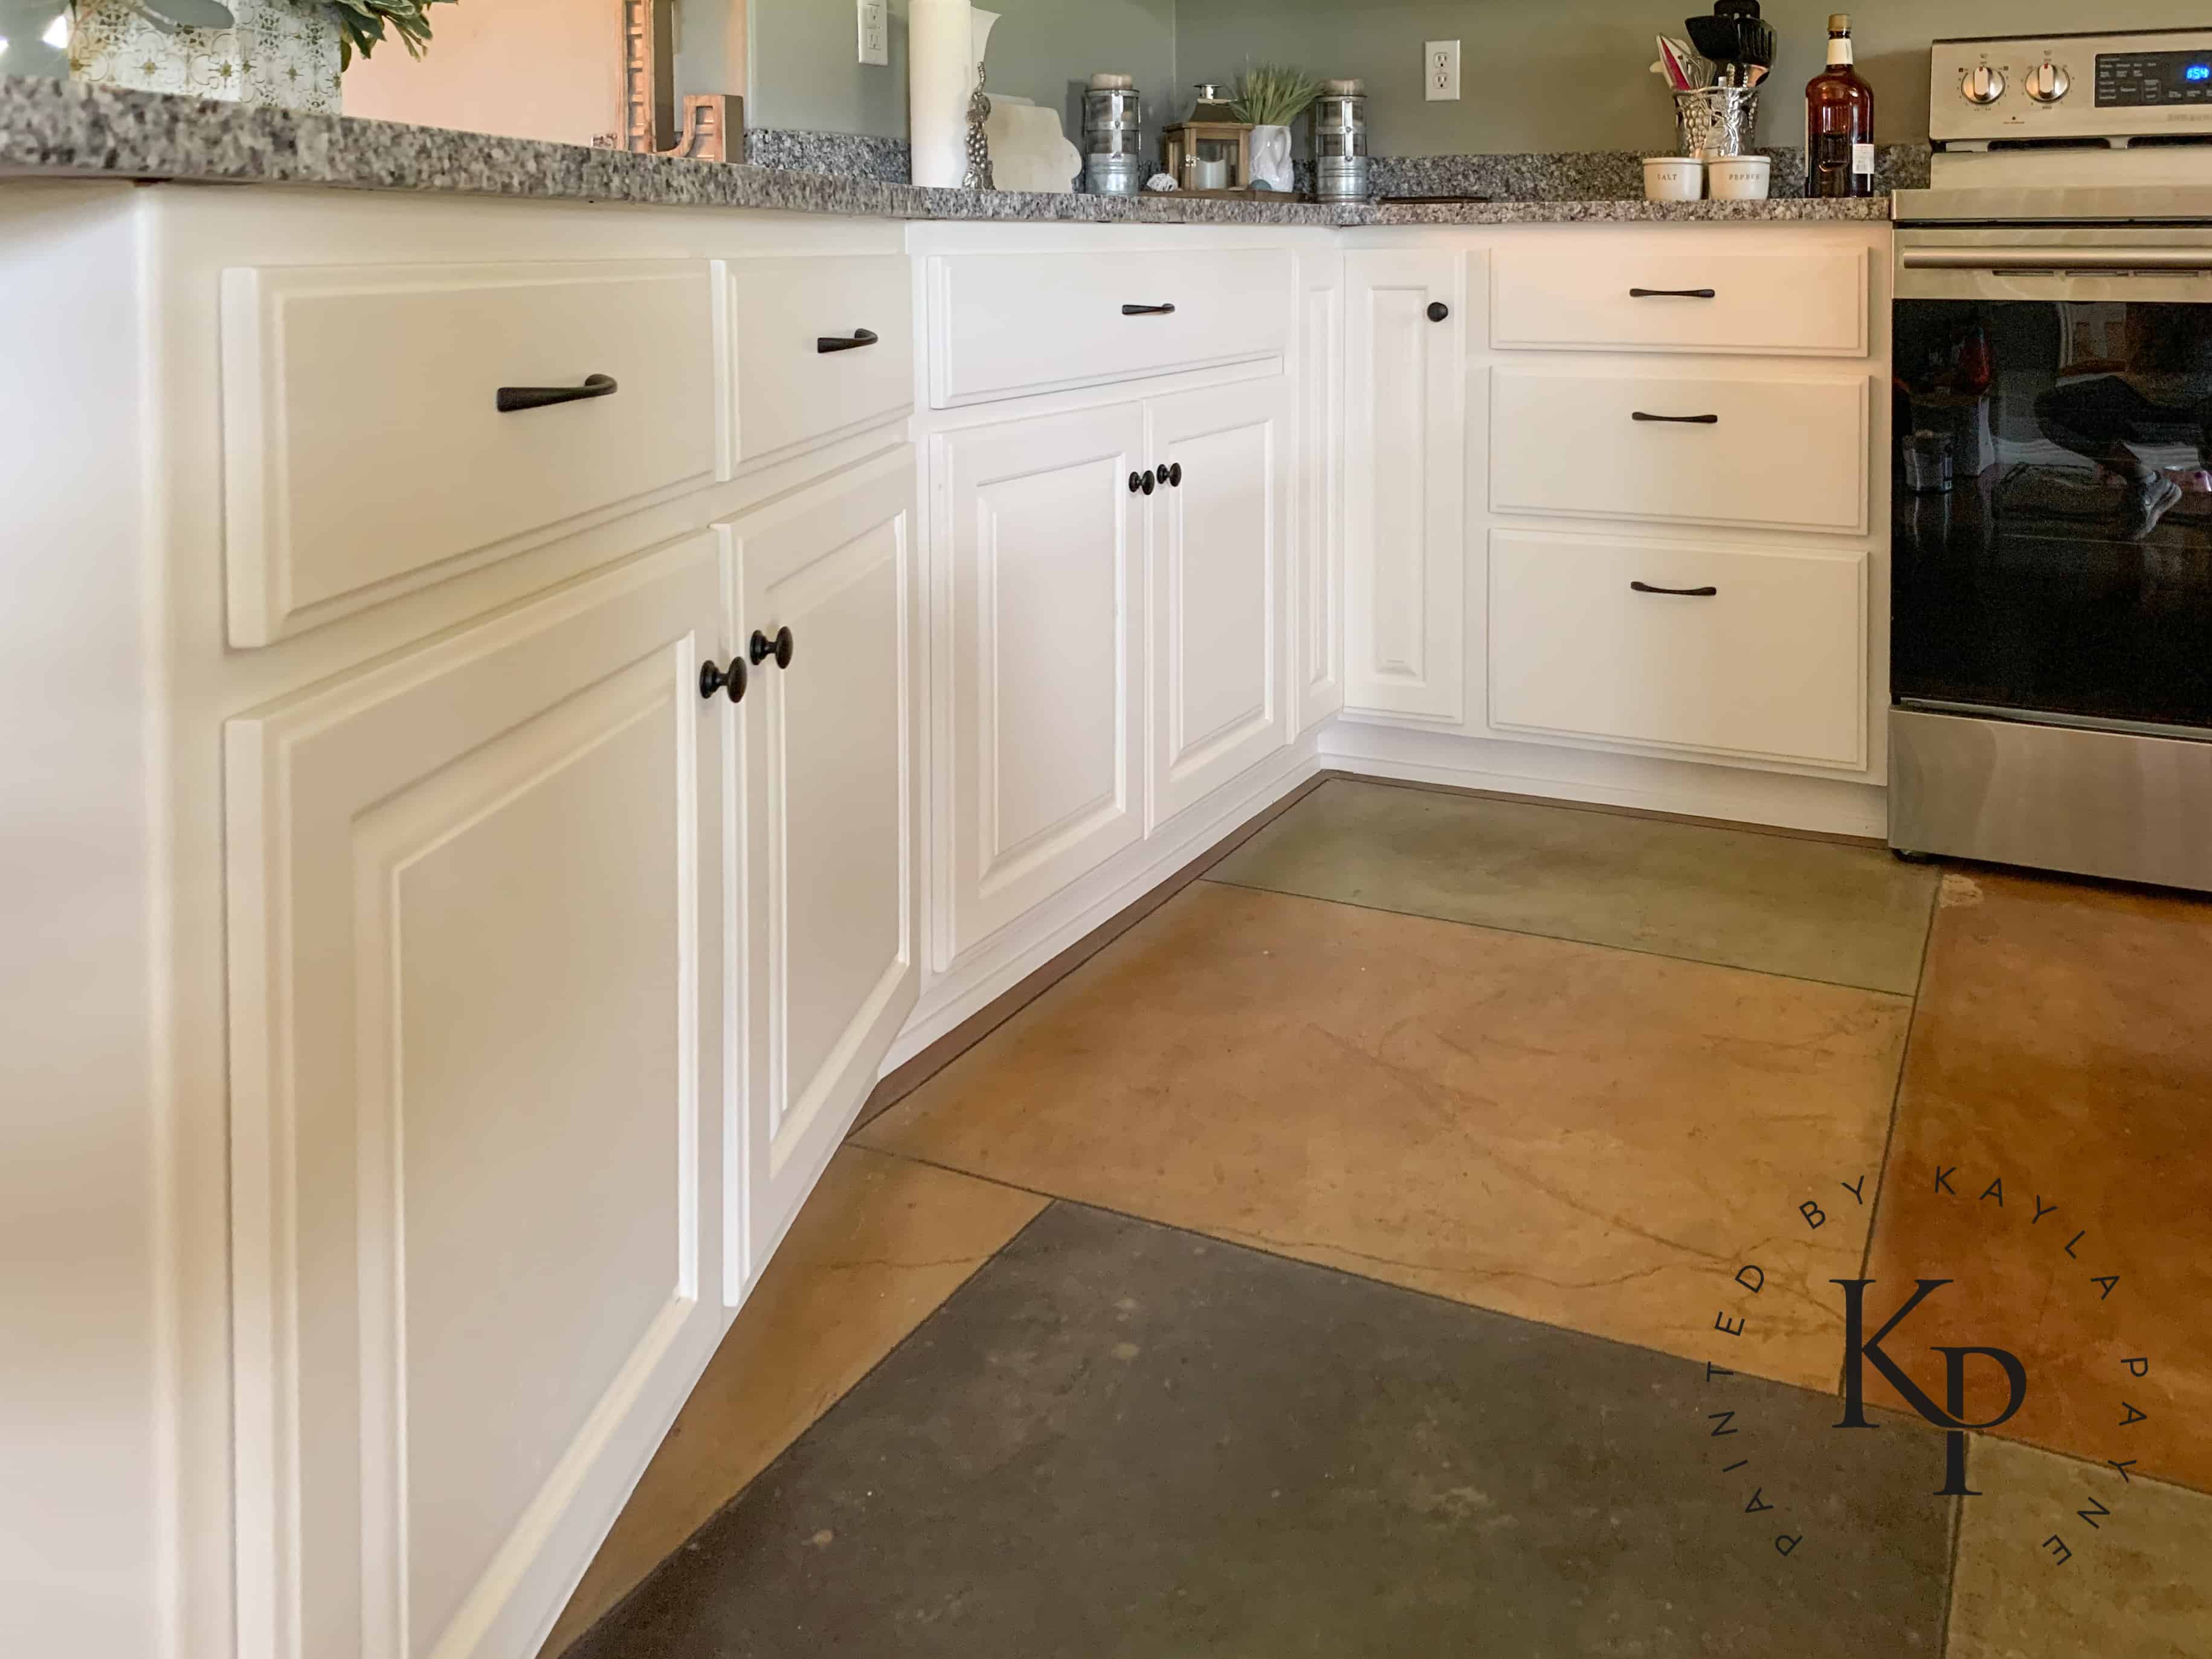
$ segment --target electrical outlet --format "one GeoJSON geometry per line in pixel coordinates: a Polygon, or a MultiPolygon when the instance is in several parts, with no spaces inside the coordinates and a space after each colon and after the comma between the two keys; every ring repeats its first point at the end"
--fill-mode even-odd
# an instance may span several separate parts
{"type": "Polygon", "coordinates": [[[859,62],[863,64],[881,66],[889,64],[889,44],[888,0],[858,0],[859,38],[859,62]]]}
{"type": "Polygon", "coordinates": [[[1427,100],[1431,101],[1458,100],[1461,97],[1461,66],[1462,42],[1453,40],[1428,42],[1425,50],[1425,74],[1427,100]]]}

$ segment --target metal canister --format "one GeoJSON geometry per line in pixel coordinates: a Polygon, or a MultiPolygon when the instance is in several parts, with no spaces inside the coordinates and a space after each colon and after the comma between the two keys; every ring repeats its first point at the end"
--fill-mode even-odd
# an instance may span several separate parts
{"type": "Polygon", "coordinates": [[[1327,81],[1315,106],[1316,198],[1322,203],[1352,203],[1366,201],[1371,193],[1368,143],[1367,100],[1362,80],[1327,81]]]}
{"type": "Polygon", "coordinates": [[[1141,98],[1130,75],[1101,74],[1092,76],[1085,98],[1085,182],[1091,193],[1133,198],[1140,195],[1149,170],[1143,149],[1141,98]]]}
{"type": "Polygon", "coordinates": [[[1756,128],[1759,100],[1759,88],[1717,86],[1675,93],[1681,155],[1703,160],[1731,159],[1752,154],[1756,150],[1756,128]]]}

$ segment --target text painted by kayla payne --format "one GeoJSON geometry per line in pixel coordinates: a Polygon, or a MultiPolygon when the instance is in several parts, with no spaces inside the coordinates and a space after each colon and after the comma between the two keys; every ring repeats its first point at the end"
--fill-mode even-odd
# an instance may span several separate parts
{"type": "MultiPolygon", "coordinates": [[[[2019,1353],[1996,1342],[1926,1346],[1942,1362],[1941,1401],[1923,1388],[1892,1351],[1913,1352],[1908,1323],[1938,1296],[1972,1303],[1972,1288],[1949,1278],[1917,1277],[1887,1287],[1869,1278],[1832,1279],[1844,1292],[1844,1348],[1841,1370],[1842,1430],[1871,1430],[1878,1426],[1866,1414],[1864,1389],[1868,1367],[1887,1382],[1911,1411],[1945,1434],[1945,1480],[1935,1497],[1963,1499],[1984,1495],[1968,1484],[1967,1435],[1993,1431],[2015,1418],[2031,1397],[2030,1367],[2019,1353]],[[1969,1416],[1969,1396],[2000,1383],[2002,1401],[1988,1400],[1984,1415],[1969,1416]]],[[[2089,1231],[2059,1224],[2039,1237],[2079,1269],[2081,1293],[2105,1304],[2122,1288],[2120,1273],[2095,1272],[2094,1256],[2081,1254],[2089,1231]]],[[[2125,1451],[2127,1433],[2151,1418],[2129,1395],[2127,1383],[2148,1378],[2152,1359],[2139,1353],[2119,1359],[2113,1382],[2112,1449],[2125,1451]]],[[[1934,1193],[1987,1208],[1992,1225],[2011,1220],[2002,1175],[1991,1179],[1975,1198],[1957,1184],[1960,1166],[1936,1167],[1934,1193]]],[[[2075,1558],[2067,1529],[2077,1522],[2097,1532],[2115,1512],[2093,1496],[2041,1542],[2054,1564],[2063,1566],[2075,1558]]],[[[1741,1476],[1749,1488],[1744,1514],[1788,1517],[1790,1505],[1756,1481],[1755,1459],[1747,1455],[1724,1465],[1723,1475],[1741,1476]]],[[[1716,1316],[1714,1329],[1732,1346],[1756,1331],[1755,1315],[1724,1308],[1716,1316]]],[[[1766,1291],[1768,1274],[1760,1264],[1747,1261],[1734,1275],[1732,1284],[1754,1298],[1766,1291]]],[[[2018,1226],[2034,1243],[2034,1231],[2062,1209],[2037,1193],[2018,1226]]],[[[1723,1439],[1741,1434],[1740,1407],[1708,1413],[1711,1438],[1723,1439]]],[[[1830,1224],[1829,1212],[1818,1200],[1796,1204],[1798,1223],[1814,1233],[1830,1224]]],[[[1806,1534],[1784,1523],[1772,1536],[1772,1547],[1784,1559],[1795,1556],[1806,1541],[1806,1534]]],[[[1867,1177],[1837,1184],[1861,1210],[1868,1206],[1867,1177]]],[[[2129,1483],[2139,1458],[2113,1455],[2104,1460],[2129,1483]]],[[[1710,1386],[1738,1374],[1735,1370],[1709,1360],[1705,1378],[1710,1386]]]]}

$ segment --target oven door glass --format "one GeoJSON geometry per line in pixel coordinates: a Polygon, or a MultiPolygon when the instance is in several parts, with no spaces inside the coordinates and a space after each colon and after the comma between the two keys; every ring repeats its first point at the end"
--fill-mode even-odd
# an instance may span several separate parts
{"type": "Polygon", "coordinates": [[[1899,701],[2063,715],[2093,722],[2212,729],[2212,304],[1906,299],[1896,309],[1893,693],[1899,701]]]}

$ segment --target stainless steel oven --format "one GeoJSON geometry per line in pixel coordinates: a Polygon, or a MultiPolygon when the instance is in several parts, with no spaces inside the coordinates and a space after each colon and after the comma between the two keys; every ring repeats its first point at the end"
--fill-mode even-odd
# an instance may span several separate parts
{"type": "Polygon", "coordinates": [[[2005,42],[1937,43],[1938,146],[1951,120],[1965,137],[1939,154],[1935,190],[1899,194],[1896,213],[1891,841],[1901,851],[1954,855],[2212,890],[2212,101],[2158,112],[2162,130],[2148,154],[2124,64],[2164,64],[2187,96],[2184,60],[2212,62],[2208,36],[2056,38],[2019,50],[2005,42]],[[2096,106],[2002,124],[1982,106],[1953,118],[1941,102],[1987,89],[1974,72],[1987,64],[2039,85],[2095,87],[2096,106]]]}

